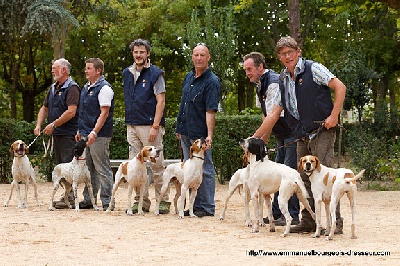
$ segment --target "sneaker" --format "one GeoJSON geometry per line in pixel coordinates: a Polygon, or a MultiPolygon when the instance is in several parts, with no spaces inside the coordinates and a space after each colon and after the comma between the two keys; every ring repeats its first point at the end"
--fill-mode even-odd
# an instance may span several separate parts
{"type": "Polygon", "coordinates": [[[159,214],[168,214],[170,212],[170,208],[171,202],[161,201],[159,208],[159,214]]]}
{"type": "Polygon", "coordinates": [[[79,202],[79,209],[93,209],[93,207],[92,203],[86,202],[87,201],[83,201],[79,202]]]}
{"type": "MultiPolygon", "coordinates": [[[[138,213],[138,202],[134,202],[133,206],[132,207],[132,213],[134,214],[138,213]]],[[[145,212],[149,212],[149,208],[145,208],[143,205],[142,210],[145,212]]],[[[161,210],[161,205],[160,208],[161,210]]]]}

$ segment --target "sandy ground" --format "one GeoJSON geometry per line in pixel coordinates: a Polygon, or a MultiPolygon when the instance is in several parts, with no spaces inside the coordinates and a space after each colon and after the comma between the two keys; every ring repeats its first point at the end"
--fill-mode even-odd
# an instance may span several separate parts
{"type": "MultiPolygon", "coordinates": [[[[52,187],[52,183],[38,183],[39,197],[44,206],[36,207],[31,186],[28,195],[30,207],[26,209],[17,209],[17,200],[15,191],[8,207],[1,207],[0,213],[1,221],[0,233],[2,242],[0,249],[0,265],[190,265],[264,265],[268,263],[281,265],[400,265],[400,234],[399,230],[400,212],[400,192],[383,192],[359,191],[357,199],[357,213],[356,232],[359,239],[350,239],[350,210],[347,198],[342,199],[342,214],[345,220],[344,234],[336,236],[333,241],[328,241],[323,237],[315,239],[309,234],[292,234],[285,238],[279,236],[283,231],[283,227],[277,227],[277,231],[273,233],[269,232],[269,227],[261,228],[260,233],[250,233],[251,229],[244,226],[244,210],[242,196],[236,193],[231,198],[225,220],[220,222],[219,216],[227,191],[227,185],[217,185],[216,195],[217,215],[212,217],[178,219],[175,214],[155,216],[153,212],[154,204],[154,188],[150,187],[152,202],[151,211],[143,216],[127,216],[124,212],[127,194],[127,187],[120,188],[117,193],[117,209],[109,215],[102,211],[82,210],[78,213],[73,210],[58,210],[51,212],[47,210],[52,187]],[[386,256],[337,255],[328,256],[327,253],[340,253],[356,252],[391,252],[386,256]],[[254,256],[255,252],[276,252],[310,252],[311,255],[282,255],[277,254],[254,256]]],[[[10,188],[10,184],[0,184],[0,195],[3,200],[7,198],[10,188]]],[[[61,195],[62,189],[58,190],[56,200],[61,195]]],[[[175,192],[171,186],[171,195],[175,192]]]]}

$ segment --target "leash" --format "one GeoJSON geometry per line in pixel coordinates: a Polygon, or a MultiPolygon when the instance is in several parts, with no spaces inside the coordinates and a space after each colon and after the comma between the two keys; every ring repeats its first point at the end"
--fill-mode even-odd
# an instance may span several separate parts
{"type": "MultiPolygon", "coordinates": [[[[323,121],[314,121],[314,123],[320,124],[320,125],[317,130],[315,130],[311,133],[308,136],[310,140],[310,141],[316,137],[320,132],[323,128],[323,124],[325,123],[325,120],[321,120],[323,121]]],[[[305,137],[303,137],[301,138],[295,139],[295,140],[285,144],[276,148],[268,149],[268,151],[275,152],[279,149],[281,149],[285,147],[295,143],[301,140],[305,139],[305,137]]],[[[346,130],[342,124],[337,124],[336,126],[341,128],[345,130],[346,132],[346,130]]]]}
{"type": "MultiPolygon", "coordinates": [[[[49,138],[47,145],[45,143],[44,138],[42,142],[44,149],[44,153],[43,157],[46,157],[49,149],[50,147],[50,156],[52,156],[53,148],[53,137],[49,138]],[[50,146],[51,144],[51,148],[50,146]]],[[[39,133],[34,139],[28,146],[28,148],[30,148],[42,134],[44,130],[43,128],[43,130],[39,132],[39,133]]]]}
{"type": "Polygon", "coordinates": [[[28,149],[32,144],[33,146],[33,144],[42,133],[43,133],[44,129],[40,132],[39,133],[34,139],[28,146],[28,149]]]}

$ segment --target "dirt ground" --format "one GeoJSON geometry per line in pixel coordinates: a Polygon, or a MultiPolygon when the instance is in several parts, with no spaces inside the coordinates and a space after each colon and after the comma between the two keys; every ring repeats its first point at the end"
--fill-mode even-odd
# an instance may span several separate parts
{"type": "MultiPolygon", "coordinates": [[[[225,221],[220,221],[219,217],[227,190],[227,185],[217,185],[216,194],[216,217],[211,217],[178,219],[176,214],[155,216],[153,212],[154,204],[154,187],[150,187],[152,206],[150,212],[142,216],[128,216],[124,213],[128,188],[123,187],[118,190],[117,195],[116,211],[108,214],[102,211],[82,210],[78,213],[73,210],[64,210],[48,211],[48,207],[52,184],[40,182],[38,186],[39,197],[44,206],[39,207],[35,205],[32,186],[28,194],[29,209],[17,209],[17,200],[15,191],[8,207],[2,207],[0,212],[1,222],[0,232],[2,243],[0,249],[0,265],[163,265],[264,265],[270,262],[281,265],[400,265],[400,232],[399,228],[400,214],[400,191],[391,192],[359,191],[357,198],[357,214],[356,229],[357,239],[350,239],[350,223],[351,217],[347,197],[342,200],[342,214],[345,220],[344,234],[336,236],[333,241],[328,241],[323,237],[315,239],[309,234],[292,234],[285,238],[279,236],[283,231],[283,227],[277,227],[277,231],[273,233],[269,232],[269,227],[261,228],[260,233],[250,233],[251,229],[244,226],[244,210],[242,196],[235,192],[229,203],[225,221]],[[304,252],[306,255],[273,254],[253,255],[259,252],[304,252]],[[372,253],[377,252],[390,252],[390,255],[361,255],[354,252],[372,253]]],[[[0,197],[3,201],[9,196],[10,184],[0,184],[0,197]]],[[[62,188],[57,192],[56,199],[61,195],[62,188]]],[[[171,186],[171,195],[175,192],[171,186]]]]}

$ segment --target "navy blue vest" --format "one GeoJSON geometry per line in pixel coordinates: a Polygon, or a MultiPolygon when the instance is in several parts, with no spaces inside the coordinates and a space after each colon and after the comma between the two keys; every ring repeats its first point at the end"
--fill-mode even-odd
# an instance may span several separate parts
{"type": "MultiPolygon", "coordinates": [[[[98,100],[98,96],[103,86],[105,85],[112,86],[102,77],[97,81],[96,81],[95,85],[88,90],[89,82],[85,85],[81,92],[79,111],[79,118],[78,122],[79,128],[79,133],[83,135],[89,135],[94,128],[98,118],[100,115],[100,105],[98,100]]],[[[98,137],[112,137],[113,122],[114,100],[113,98],[111,105],[108,116],[103,126],[99,132],[97,132],[98,137]]]]}
{"type": "MultiPolygon", "coordinates": [[[[265,73],[261,76],[260,81],[261,84],[260,89],[257,89],[256,92],[260,101],[263,113],[265,117],[267,116],[265,104],[265,99],[266,91],[268,90],[268,86],[273,83],[279,83],[279,74],[278,74],[272,70],[269,70],[269,71],[265,73]]],[[[285,118],[280,116],[278,120],[275,124],[272,130],[272,133],[276,136],[278,140],[283,140],[285,139],[293,136],[291,130],[287,124],[285,118]]]]}
{"type": "MultiPolygon", "coordinates": [[[[51,87],[49,91],[48,100],[48,122],[51,123],[60,117],[68,108],[66,101],[66,97],[71,87],[75,86],[79,87],[77,83],[73,81],[70,76],[58,90],[55,89],[55,82],[51,87]]],[[[75,135],[78,129],[78,111],[75,116],[65,123],[58,127],[54,130],[53,135],[62,136],[66,136],[75,135]]]]}
{"type": "Polygon", "coordinates": [[[318,128],[320,124],[313,122],[316,121],[321,121],[325,119],[330,115],[333,108],[333,104],[331,96],[331,89],[328,87],[323,85],[319,85],[313,81],[313,77],[311,67],[314,62],[309,60],[304,60],[302,70],[296,77],[295,86],[295,90],[297,102],[297,106],[300,118],[299,120],[295,119],[289,112],[286,99],[287,93],[284,92],[289,88],[284,88],[283,84],[283,80],[285,77],[283,69],[280,76],[280,85],[282,102],[285,112],[285,117],[289,126],[292,130],[296,138],[300,138],[309,134],[318,128]]]}
{"type": "MultiPolygon", "coordinates": [[[[134,80],[134,75],[130,72],[129,68],[125,68],[122,73],[123,79],[125,111],[125,123],[135,126],[140,125],[153,125],[157,102],[154,92],[154,85],[163,72],[164,71],[153,65],[149,65],[151,67],[142,69],[135,85],[134,80]]],[[[165,126],[164,114],[159,124],[165,126]]]]}

